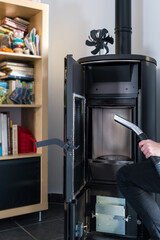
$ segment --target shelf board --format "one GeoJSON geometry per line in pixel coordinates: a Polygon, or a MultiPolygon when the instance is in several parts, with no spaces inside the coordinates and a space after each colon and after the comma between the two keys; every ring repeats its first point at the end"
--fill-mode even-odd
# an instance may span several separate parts
{"type": "Polygon", "coordinates": [[[8,53],[6,52],[0,52],[0,61],[16,59],[17,60],[29,61],[33,61],[42,59],[42,58],[41,56],[25,54],[8,53]]]}
{"type": "Polygon", "coordinates": [[[41,106],[41,104],[0,104],[0,108],[40,108],[41,106]]]}
{"type": "Polygon", "coordinates": [[[22,154],[12,155],[0,156],[0,160],[5,160],[16,159],[25,158],[36,157],[41,156],[41,154],[35,153],[24,153],[26,154],[22,154]]]}
{"type": "Polygon", "coordinates": [[[0,15],[0,19],[5,18],[3,17],[8,16],[13,18],[16,16],[18,16],[24,18],[29,19],[36,15],[37,14],[41,11],[45,10],[47,8],[46,5],[46,4],[36,2],[25,0],[21,1],[23,0],[1,0],[0,3],[0,9],[1,7],[0,15]]]}

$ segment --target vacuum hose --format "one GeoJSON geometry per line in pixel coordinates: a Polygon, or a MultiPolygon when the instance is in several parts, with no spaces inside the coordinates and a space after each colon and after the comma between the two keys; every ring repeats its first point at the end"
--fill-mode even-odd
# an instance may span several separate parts
{"type": "MultiPolygon", "coordinates": [[[[144,132],[143,134],[143,132],[138,126],[123,118],[117,115],[115,115],[114,118],[115,121],[128,128],[137,134],[137,136],[139,140],[140,141],[148,139],[148,138],[144,132]]],[[[154,156],[150,156],[150,158],[157,171],[160,177],[160,158],[154,156]]]]}

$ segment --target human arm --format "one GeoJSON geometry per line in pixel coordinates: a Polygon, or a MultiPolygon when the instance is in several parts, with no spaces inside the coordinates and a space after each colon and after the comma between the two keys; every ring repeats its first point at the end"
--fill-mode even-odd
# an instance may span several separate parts
{"type": "Polygon", "coordinates": [[[143,140],[139,142],[139,146],[141,150],[147,159],[148,158],[151,156],[155,156],[160,157],[160,143],[153,141],[149,139],[145,140],[143,140]]]}

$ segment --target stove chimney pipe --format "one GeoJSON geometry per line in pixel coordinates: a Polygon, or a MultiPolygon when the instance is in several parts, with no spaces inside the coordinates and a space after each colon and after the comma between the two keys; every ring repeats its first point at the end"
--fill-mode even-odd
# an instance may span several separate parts
{"type": "Polygon", "coordinates": [[[116,54],[131,54],[131,35],[132,31],[131,24],[131,0],[115,0],[115,50],[116,54]]]}

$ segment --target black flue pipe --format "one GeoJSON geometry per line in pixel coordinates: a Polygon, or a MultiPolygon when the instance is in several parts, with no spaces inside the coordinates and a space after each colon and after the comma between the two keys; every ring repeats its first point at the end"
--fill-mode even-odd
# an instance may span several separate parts
{"type": "Polygon", "coordinates": [[[115,0],[115,50],[116,54],[131,54],[131,35],[132,31],[131,24],[131,0],[115,0]]]}

